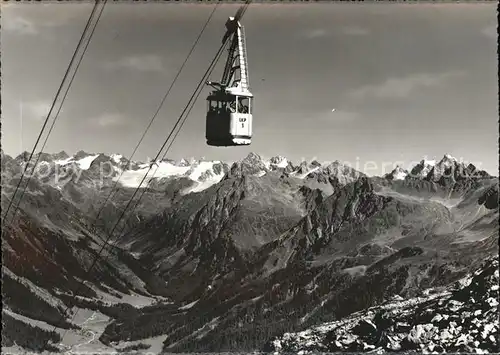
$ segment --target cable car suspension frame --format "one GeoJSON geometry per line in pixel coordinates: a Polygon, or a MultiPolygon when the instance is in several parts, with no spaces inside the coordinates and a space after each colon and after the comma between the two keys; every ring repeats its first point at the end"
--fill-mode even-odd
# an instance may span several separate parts
{"type": "Polygon", "coordinates": [[[235,17],[229,17],[225,25],[227,30],[222,40],[223,44],[232,36],[221,82],[207,81],[206,84],[214,88],[207,98],[206,134],[207,144],[213,146],[231,146],[250,145],[252,134],[252,110],[253,96],[249,88],[248,63],[244,28],[239,21],[242,13],[241,7],[235,17]]]}

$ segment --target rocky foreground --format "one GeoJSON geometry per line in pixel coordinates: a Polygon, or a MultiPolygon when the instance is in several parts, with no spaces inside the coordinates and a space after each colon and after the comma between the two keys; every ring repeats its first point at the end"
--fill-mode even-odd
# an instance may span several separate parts
{"type": "Polygon", "coordinates": [[[396,351],[415,351],[427,353],[461,352],[484,353],[498,353],[500,350],[498,338],[499,326],[499,282],[498,257],[489,260],[474,274],[459,281],[452,286],[442,289],[427,289],[422,296],[405,300],[397,296],[381,305],[357,312],[346,318],[296,333],[286,333],[282,336],[272,339],[265,347],[265,351],[306,353],[310,352],[367,351],[374,351],[378,353],[396,351]]]}

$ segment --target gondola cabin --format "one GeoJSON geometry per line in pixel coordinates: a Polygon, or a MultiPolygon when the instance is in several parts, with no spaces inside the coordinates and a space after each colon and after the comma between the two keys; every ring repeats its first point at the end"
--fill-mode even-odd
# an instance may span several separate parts
{"type": "Polygon", "coordinates": [[[207,144],[213,146],[229,146],[250,145],[252,134],[252,94],[248,93],[240,93],[240,95],[235,95],[228,93],[215,92],[207,98],[206,135],[207,144]]]}

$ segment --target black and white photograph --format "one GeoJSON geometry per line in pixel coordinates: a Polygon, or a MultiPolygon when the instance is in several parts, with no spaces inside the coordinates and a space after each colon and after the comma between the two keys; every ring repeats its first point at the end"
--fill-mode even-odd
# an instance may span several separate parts
{"type": "Polygon", "coordinates": [[[499,132],[498,3],[494,1],[183,1],[135,0],[10,1],[0,1],[2,313],[2,354],[182,354],[454,353],[499,354],[499,132]]]}

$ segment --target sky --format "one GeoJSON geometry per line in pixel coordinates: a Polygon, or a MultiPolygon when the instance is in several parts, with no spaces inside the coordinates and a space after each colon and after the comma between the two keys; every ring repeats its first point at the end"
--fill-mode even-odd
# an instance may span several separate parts
{"type": "MultiPolygon", "coordinates": [[[[439,160],[446,153],[498,175],[498,135],[497,30],[495,3],[397,3],[332,3],[251,4],[242,21],[246,32],[250,88],[255,97],[252,144],[247,147],[208,147],[205,140],[206,97],[211,87],[205,88],[168,154],[171,159],[190,158],[236,161],[253,152],[265,157],[280,155],[296,162],[303,160],[343,161],[369,174],[379,174],[382,165],[398,163],[406,168],[423,158],[439,160]]],[[[72,155],[78,151],[116,153],[129,157],[179,69],[214,6],[206,3],[110,3],[106,6],[44,151],[54,153],[63,150],[72,155]]],[[[2,84],[2,150],[12,156],[32,149],[92,8],[92,2],[1,4],[2,84]]],[[[141,160],[155,156],[221,44],[226,19],[237,11],[238,5],[224,4],[219,6],[134,159],[141,160]]],[[[218,81],[224,64],[222,59],[210,79],[218,81]]]]}

